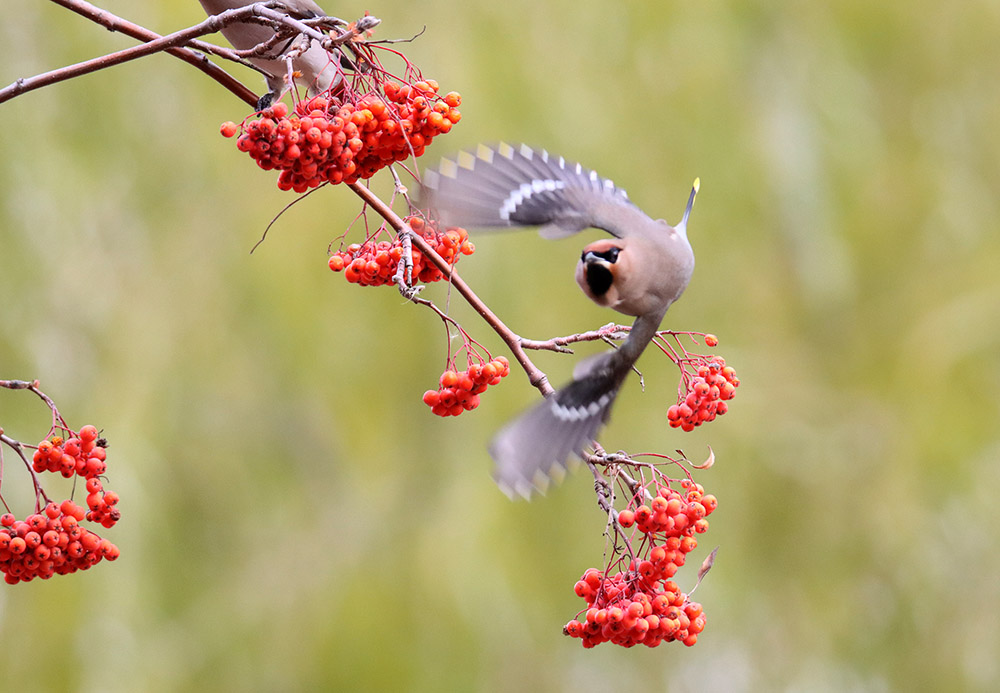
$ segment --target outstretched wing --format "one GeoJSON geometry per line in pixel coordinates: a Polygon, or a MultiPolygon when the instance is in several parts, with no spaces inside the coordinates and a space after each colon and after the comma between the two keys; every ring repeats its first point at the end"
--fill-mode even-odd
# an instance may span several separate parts
{"type": "Polygon", "coordinates": [[[614,219],[626,210],[629,215],[639,211],[629,200],[625,191],[615,186],[613,182],[578,164],[522,145],[516,147],[501,144],[493,148],[481,145],[474,155],[463,152],[453,161],[443,160],[439,169],[425,171],[421,195],[421,206],[429,209],[444,223],[452,226],[491,228],[518,226],[539,226],[541,235],[548,238],[563,237],[590,227],[602,228],[616,236],[620,235],[614,219]]]}

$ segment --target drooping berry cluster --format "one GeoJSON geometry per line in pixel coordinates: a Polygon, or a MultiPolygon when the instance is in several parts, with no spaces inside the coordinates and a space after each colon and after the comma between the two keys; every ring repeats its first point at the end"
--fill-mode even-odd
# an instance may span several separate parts
{"type": "MultiPolygon", "coordinates": [[[[328,261],[329,268],[337,273],[343,271],[346,281],[364,286],[379,286],[393,283],[397,268],[404,251],[401,239],[397,237],[391,242],[370,240],[362,244],[352,244],[345,250],[333,252],[328,261]]],[[[442,232],[433,222],[425,222],[422,218],[411,216],[406,219],[415,233],[420,234],[436,252],[453,267],[461,255],[471,255],[475,250],[474,244],[468,240],[468,234],[464,228],[450,227],[442,232]]],[[[445,275],[417,249],[411,249],[413,281],[428,283],[441,280],[445,275]]]]}
{"type": "Polygon", "coordinates": [[[648,538],[648,559],[639,562],[638,571],[648,579],[657,580],[673,577],[679,567],[685,564],[686,555],[697,547],[697,541],[693,534],[707,532],[709,525],[707,518],[719,505],[715,495],[705,494],[702,485],[683,478],[680,483],[683,493],[666,484],[658,484],[655,495],[649,503],[632,504],[618,513],[618,522],[625,529],[635,526],[637,530],[648,538]]]}
{"type": "Polygon", "coordinates": [[[13,584],[38,578],[47,579],[57,574],[67,574],[87,569],[104,559],[114,561],[119,555],[119,549],[112,543],[80,525],[86,515],[84,509],[71,500],[65,500],[59,505],[49,502],[42,513],[36,513],[19,522],[10,512],[0,516],[0,572],[4,573],[6,583],[13,584]]]}
{"type": "Polygon", "coordinates": [[[478,407],[481,395],[491,385],[497,385],[510,371],[508,360],[501,355],[484,364],[471,364],[465,371],[446,370],[441,376],[438,390],[427,390],[423,396],[424,403],[431,407],[432,413],[442,417],[455,416],[478,407]]]}
{"type": "Polygon", "coordinates": [[[120,512],[116,506],[119,498],[114,491],[104,491],[102,483],[98,477],[106,472],[106,450],[96,428],[90,424],[81,428],[78,434],[63,441],[62,437],[56,437],[40,442],[33,456],[32,467],[37,472],[56,472],[67,478],[76,475],[86,479],[87,499],[89,510],[85,516],[88,521],[102,524],[106,528],[112,527],[120,518],[120,512]]]}
{"type": "Polygon", "coordinates": [[[704,364],[698,367],[697,375],[689,379],[685,398],[668,409],[667,416],[670,426],[686,431],[690,431],[704,423],[714,420],[716,416],[725,414],[728,410],[728,400],[732,399],[740,383],[733,368],[725,365],[724,359],[719,356],[713,356],[704,364]]]}
{"type": "Polygon", "coordinates": [[[345,95],[332,98],[321,96],[297,103],[291,116],[286,105],[279,103],[261,112],[259,119],[246,121],[240,127],[229,121],[219,128],[224,136],[233,137],[238,131],[237,147],[248,154],[265,170],[280,170],[278,185],[280,189],[301,192],[324,183],[350,183],[369,178],[385,166],[412,156],[421,156],[434,137],[448,132],[461,117],[458,107],[462,99],[456,91],[439,97],[435,80],[420,80],[404,86],[392,81],[381,84],[382,95],[372,93],[353,100],[345,95]]]}
{"type": "Polygon", "coordinates": [[[634,553],[628,560],[628,570],[610,575],[590,568],[574,586],[575,593],[586,601],[588,607],[585,620],[574,619],[565,626],[564,633],[582,639],[584,647],[592,647],[604,641],[628,647],[641,643],[650,647],[676,640],[690,646],[695,643],[705,624],[705,617],[701,605],[690,601],[670,579],[685,562],[687,554],[698,546],[694,533],[702,533],[708,530],[708,517],[719,505],[714,495],[705,494],[702,486],[688,479],[679,481],[680,490],[673,488],[665,477],[654,484],[655,493],[647,504],[644,491],[617,514],[617,521],[623,529],[635,528],[642,540],[629,543],[634,553]]]}
{"type": "Polygon", "coordinates": [[[680,641],[688,646],[694,645],[705,626],[706,618],[701,605],[688,599],[673,581],[652,583],[643,578],[636,578],[632,571],[608,576],[596,569],[587,570],[573,590],[586,601],[589,607],[583,620],[573,619],[566,624],[563,630],[564,634],[581,639],[584,647],[590,648],[607,641],[627,648],[639,644],[654,648],[662,642],[680,641]]]}
{"type": "MultiPolygon", "coordinates": [[[[0,570],[9,584],[84,570],[104,559],[114,560],[120,553],[114,544],[80,525],[85,520],[110,528],[120,520],[119,495],[112,491],[106,491],[100,478],[106,471],[106,442],[100,437],[96,427],[88,424],[65,439],[61,436],[54,436],[39,443],[32,457],[31,467],[35,473],[57,473],[66,478],[78,476],[86,480],[87,509],[68,499],[59,504],[47,502],[43,511],[30,515],[24,520],[18,520],[9,512],[0,517],[0,570]]],[[[40,486],[36,486],[36,493],[40,499],[46,498],[40,486]]]]}
{"type": "Polygon", "coordinates": [[[37,472],[51,472],[60,473],[64,478],[69,478],[75,474],[87,479],[96,477],[106,472],[106,449],[99,439],[96,427],[88,425],[81,428],[77,436],[64,440],[60,437],[54,437],[40,442],[33,456],[33,469],[37,472]]]}

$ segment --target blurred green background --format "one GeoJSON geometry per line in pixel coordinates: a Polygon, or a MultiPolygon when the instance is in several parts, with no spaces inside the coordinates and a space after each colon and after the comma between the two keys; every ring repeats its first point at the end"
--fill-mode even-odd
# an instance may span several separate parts
{"type": "MultiPolygon", "coordinates": [[[[715,332],[743,383],[728,415],[689,435],[665,426],[677,374],[665,358],[644,357],[645,394],[633,377],[602,440],[609,447],[703,455],[711,443],[718,463],[697,477],[722,504],[679,581],[687,589],[709,548],[721,546],[715,568],[697,593],[709,623],[696,647],[583,649],[559,631],[583,604],[571,590],[584,568],[601,565],[604,541],[588,473],[577,474],[537,503],[511,503],[491,484],[486,446],[492,431],[537,397],[523,377],[511,377],[461,419],[438,420],[419,400],[443,369],[446,344],[440,320],[388,289],[358,289],[326,269],[326,249],[360,210],[347,189],[324,189],[283,215],[255,255],[247,252],[290,197],[218,132],[219,122],[247,115],[243,104],[185,63],[160,55],[20,96],[0,107],[0,378],[38,378],[73,426],[96,423],[111,441],[109,486],[120,493],[124,520],[106,534],[121,547],[122,557],[83,574],[0,588],[0,688],[10,691],[351,690],[997,690],[1000,686],[1000,358],[1000,5],[987,0],[958,3],[590,2],[502,3],[376,3],[327,9],[350,20],[368,10],[382,18],[381,39],[427,33],[401,48],[427,75],[464,95],[462,124],[432,146],[427,162],[482,140],[524,140],[581,161],[613,179],[652,215],[678,220],[695,175],[703,184],[689,230],[698,260],[694,280],[663,326],[715,332]]],[[[476,237],[478,252],[460,265],[465,277],[516,332],[539,339],[594,328],[618,317],[587,302],[571,280],[581,238],[550,243],[526,232],[476,237]]],[[[0,26],[1,84],[134,44],[46,1],[11,3],[0,26]]],[[[197,2],[113,2],[102,6],[163,34],[201,20],[197,2]]],[[[0,423],[11,436],[36,443],[47,428],[47,412],[29,393],[0,393],[0,423]]],[[[26,476],[7,452],[3,494],[27,512],[26,476]]],[[[501,346],[483,324],[454,299],[452,313],[492,350],[501,346]]],[[[568,378],[575,358],[543,353],[536,360],[556,383],[568,378]]],[[[444,286],[427,292],[444,303],[444,286]]]]}

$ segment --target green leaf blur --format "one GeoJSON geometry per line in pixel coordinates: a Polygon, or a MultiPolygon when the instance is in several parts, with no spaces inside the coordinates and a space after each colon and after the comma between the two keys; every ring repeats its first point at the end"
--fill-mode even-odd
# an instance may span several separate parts
{"type": "MultiPolygon", "coordinates": [[[[678,221],[694,177],[703,183],[689,229],[698,262],[688,293],[669,311],[664,327],[715,332],[742,383],[727,415],[689,435],[668,428],[665,415],[676,387],[675,369],[651,351],[639,362],[647,388],[629,381],[603,440],[609,448],[716,455],[716,465],[696,476],[721,503],[678,583],[690,589],[700,560],[719,544],[716,565],[697,592],[709,622],[696,647],[583,649],[560,630],[583,604],[571,590],[584,569],[601,564],[605,541],[589,474],[577,474],[538,502],[512,504],[491,484],[486,446],[493,431],[538,395],[517,373],[487,393],[477,411],[441,421],[420,400],[445,367],[445,334],[439,319],[387,289],[358,289],[326,269],[326,249],[360,210],[350,190],[325,188],[284,214],[252,257],[248,251],[291,197],[217,132],[220,122],[244,118],[249,109],[193,68],[163,54],[26,94],[0,106],[0,378],[38,378],[72,425],[96,424],[109,439],[109,486],[120,494],[123,520],[105,534],[121,548],[121,558],[84,573],[0,589],[0,688],[11,691],[742,690],[996,690],[1000,685],[1000,424],[1000,88],[1000,9],[995,2],[629,2],[379,3],[326,8],[350,21],[367,9],[383,19],[378,38],[424,36],[399,48],[443,89],[461,91],[463,121],[431,146],[425,163],[480,141],[524,141],[576,159],[610,177],[652,215],[678,221]]],[[[516,332],[540,339],[595,328],[619,317],[588,303],[571,280],[582,239],[547,242],[525,232],[475,236],[477,252],[460,263],[463,276],[516,332]]],[[[0,25],[0,85],[134,44],[48,2],[11,2],[0,25]]],[[[203,19],[197,2],[112,2],[102,6],[163,34],[203,19]]],[[[27,393],[0,392],[0,422],[7,434],[33,444],[45,433],[48,412],[27,393]]],[[[498,340],[454,297],[451,311],[474,336],[500,353],[498,340]]],[[[558,383],[569,377],[575,358],[543,353],[536,361],[558,383]]],[[[7,455],[3,493],[28,480],[7,455]]],[[[445,286],[431,286],[427,294],[444,303],[445,286]]]]}

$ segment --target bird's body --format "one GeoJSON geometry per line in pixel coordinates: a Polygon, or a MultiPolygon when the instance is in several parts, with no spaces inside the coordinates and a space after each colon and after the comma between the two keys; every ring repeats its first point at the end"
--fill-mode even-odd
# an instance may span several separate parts
{"type": "MultiPolygon", "coordinates": [[[[308,89],[310,94],[318,94],[331,88],[341,78],[341,74],[330,54],[316,41],[312,41],[307,49],[293,61],[294,70],[298,73],[296,81],[308,89]]],[[[237,50],[248,50],[271,39],[275,32],[269,27],[259,23],[246,22],[229,24],[220,31],[237,50]]],[[[264,97],[269,102],[276,98],[286,90],[287,63],[279,57],[253,57],[248,60],[265,72],[269,94],[264,97]]],[[[290,16],[301,19],[310,19],[327,15],[313,0],[285,0],[284,4],[290,16]]],[[[256,0],[199,0],[207,14],[212,15],[252,4],[256,0]]],[[[276,51],[281,52],[280,46],[276,51]]]]}
{"type": "Polygon", "coordinates": [[[446,224],[469,227],[539,226],[543,237],[562,237],[592,226],[607,231],[613,237],[599,240],[584,248],[575,276],[583,292],[596,303],[636,318],[626,342],[618,349],[584,361],[575,371],[573,381],[503,428],[494,439],[489,450],[495,461],[497,482],[511,495],[529,496],[533,489],[543,488],[554,472],[562,468],[570,454],[580,455],[606,421],[621,384],[658,329],[667,309],[684,291],[693,273],[694,257],[686,235],[686,224],[695,192],[691,195],[683,220],[675,228],[660,220],[654,220],[629,201],[625,192],[589,169],[523,146],[516,148],[502,145],[496,149],[481,147],[475,156],[443,163],[439,170],[426,172],[422,202],[446,224]]]}

